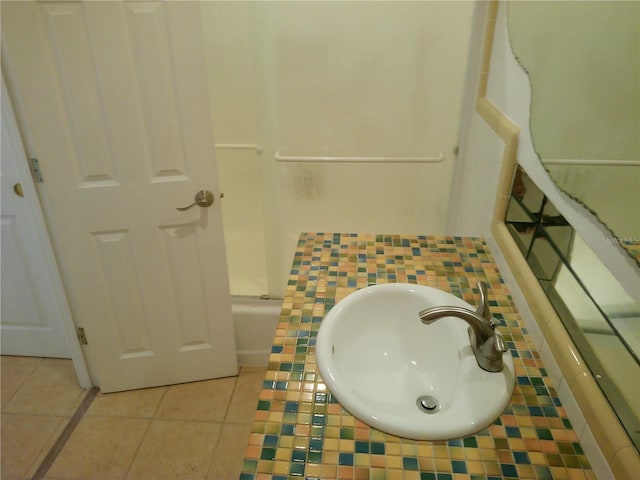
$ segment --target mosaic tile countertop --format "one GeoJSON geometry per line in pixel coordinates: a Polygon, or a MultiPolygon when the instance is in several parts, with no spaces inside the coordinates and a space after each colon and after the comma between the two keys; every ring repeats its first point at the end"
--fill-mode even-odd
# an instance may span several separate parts
{"type": "Polygon", "coordinates": [[[263,387],[257,409],[240,480],[338,479],[379,480],[548,479],[596,479],[592,471],[553,386],[518,314],[485,242],[479,238],[456,237],[307,233],[299,238],[263,387]],[[315,339],[322,320],[331,308],[348,294],[372,284],[399,282],[420,284],[445,290],[474,305],[478,298],[477,283],[481,279],[489,284],[489,304],[515,360],[516,384],[509,406],[493,424],[477,434],[460,439],[436,442],[407,440],[383,433],[364,424],[344,410],[324,384],[316,366],[315,339]]]}

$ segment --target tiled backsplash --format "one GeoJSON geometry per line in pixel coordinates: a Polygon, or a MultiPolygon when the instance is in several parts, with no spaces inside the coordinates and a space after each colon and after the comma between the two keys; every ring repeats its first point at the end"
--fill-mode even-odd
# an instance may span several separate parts
{"type": "Polygon", "coordinates": [[[527,478],[532,479],[595,479],[551,379],[547,374],[483,239],[462,237],[307,233],[300,236],[281,313],[240,480],[287,479],[430,480],[527,478]],[[345,411],[327,389],[316,368],[315,339],[322,320],[330,308],[351,292],[372,284],[397,282],[416,283],[446,290],[472,304],[477,304],[478,293],[476,285],[479,280],[489,283],[489,304],[514,358],[517,379],[511,402],[500,417],[489,427],[472,436],[443,442],[413,441],[386,434],[369,427],[345,411]]]}

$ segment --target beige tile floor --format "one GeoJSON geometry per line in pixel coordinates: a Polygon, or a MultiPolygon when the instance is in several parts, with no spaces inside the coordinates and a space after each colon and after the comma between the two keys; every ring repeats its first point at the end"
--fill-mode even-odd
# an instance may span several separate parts
{"type": "MultiPolygon", "coordinates": [[[[265,372],[265,368],[243,367],[236,377],[109,394],[98,394],[47,473],[45,479],[198,479],[235,480],[239,476],[260,390],[265,372]]],[[[1,405],[2,409],[0,454],[1,458],[0,479],[7,480],[31,478],[87,393],[78,386],[71,362],[66,360],[2,356],[0,375],[1,405]]]]}

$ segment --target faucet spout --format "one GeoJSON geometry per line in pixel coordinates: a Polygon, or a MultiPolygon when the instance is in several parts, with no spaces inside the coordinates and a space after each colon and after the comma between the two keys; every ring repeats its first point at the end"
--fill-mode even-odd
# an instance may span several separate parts
{"type": "Polygon", "coordinates": [[[419,317],[424,324],[431,324],[443,318],[458,318],[464,320],[469,326],[468,330],[471,346],[479,366],[488,372],[500,372],[503,368],[502,354],[508,350],[501,334],[495,330],[498,322],[492,321],[486,301],[485,285],[480,285],[481,293],[481,305],[475,312],[465,308],[454,306],[440,306],[425,309],[419,312],[419,317]]]}
{"type": "Polygon", "coordinates": [[[490,324],[481,316],[477,313],[463,307],[449,306],[439,306],[426,309],[419,312],[419,316],[423,323],[430,324],[442,318],[449,317],[455,317],[463,320],[468,323],[474,334],[477,342],[483,343],[494,335],[494,331],[490,324]]]}

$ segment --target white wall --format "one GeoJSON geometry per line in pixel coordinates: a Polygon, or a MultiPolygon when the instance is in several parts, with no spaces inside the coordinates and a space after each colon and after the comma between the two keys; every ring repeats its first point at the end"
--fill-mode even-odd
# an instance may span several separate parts
{"type": "Polygon", "coordinates": [[[217,151],[224,202],[224,215],[232,294],[282,294],[300,231],[341,231],[439,234],[445,232],[449,209],[449,199],[469,41],[469,28],[474,2],[204,2],[203,19],[209,51],[208,65],[214,112],[216,144],[260,144],[260,154],[254,149],[233,150],[221,147],[217,151]],[[275,162],[275,151],[285,155],[326,156],[430,156],[443,151],[446,160],[436,164],[294,164],[275,162]]]}

